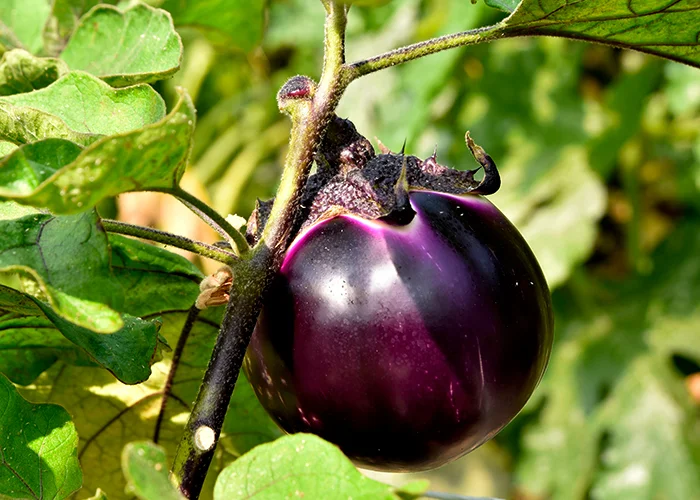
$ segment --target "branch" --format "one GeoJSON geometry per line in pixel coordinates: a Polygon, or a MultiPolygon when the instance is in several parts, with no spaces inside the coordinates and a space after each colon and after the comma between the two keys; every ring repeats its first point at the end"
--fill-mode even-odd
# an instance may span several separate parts
{"type": "Polygon", "coordinates": [[[178,235],[148,227],[140,226],[109,219],[102,219],[101,221],[104,228],[107,232],[132,236],[164,244],[192,252],[199,255],[230,265],[235,264],[239,259],[233,254],[215,246],[200,242],[178,235]]]}
{"type": "Polygon", "coordinates": [[[439,37],[399,48],[371,58],[346,65],[347,79],[353,80],[365,75],[425,56],[449,49],[458,47],[484,43],[503,36],[501,24],[485,27],[439,37]]]}
{"type": "Polygon", "coordinates": [[[281,264],[287,247],[293,235],[294,226],[300,209],[300,199],[307,181],[315,152],[347,83],[343,73],[344,53],[344,37],[347,7],[339,1],[328,0],[325,33],[326,40],[323,72],[318,86],[314,92],[285,109],[292,119],[290,144],[280,185],[267,223],[260,240],[247,257],[238,264],[230,292],[230,298],[214,350],[175,457],[173,474],[181,492],[189,499],[198,499],[219,438],[228,406],[259,314],[262,308],[263,298],[281,264]]]}
{"type": "Polygon", "coordinates": [[[178,186],[170,189],[154,190],[170,194],[177,198],[211,227],[226,239],[231,245],[233,250],[236,255],[242,255],[249,250],[249,246],[244,236],[228,222],[225,218],[204,202],[178,186]]]}
{"type": "Polygon", "coordinates": [[[153,442],[157,444],[159,440],[160,432],[168,401],[171,395],[173,381],[178,369],[180,360],[190,334],[193,328],[200,311],[197,307],[192,306],[189,311],[179,337],[177,345],[174,351],[169,372],[163,391],[163,396],[159,413],[155,426],[153,442]]]}

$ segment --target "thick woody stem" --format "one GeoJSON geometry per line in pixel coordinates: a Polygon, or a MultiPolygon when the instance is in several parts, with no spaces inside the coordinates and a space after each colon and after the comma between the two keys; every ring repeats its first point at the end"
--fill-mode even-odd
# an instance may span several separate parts
{"type": "Polygon", "coordinates": [[[328,0],[325,4],[327,9],[325,32],[326,38],[324,68],[319,84],[312,97],[286,109],[292,120],[290,145],[280,185],[269,218],[259,242],[234,268],[234,277],[226,312],[214,350],[175,458],[173,473],[181,491],[189,500],[198,498],[219,438],[228,406],[262,305],[264,295],[280,265],[291,238],[300,207],[299,202],[309,175],[314,155],[341,95],[348,81],[344,76],[344,38],[347,8],[343,3],[328,0]]]}

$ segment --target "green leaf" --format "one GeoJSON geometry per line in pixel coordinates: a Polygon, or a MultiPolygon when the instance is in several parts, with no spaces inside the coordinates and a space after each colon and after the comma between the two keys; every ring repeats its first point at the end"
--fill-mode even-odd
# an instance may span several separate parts
{"type": "Polygon", "coordinates": [[[697,423],[697,412],[677,375],[673,373],[667,363],[652,357],[642,357],[631,367],[615,389],[609,401],[602,410],[601,420],[609,429],[609,441],[602,453],[603,467],[591,492],[592,499],[623,499],[694,498],[700,490],[700,428],[697,423]]]}
{"type": "Polygon", "coordinates": [[[73,142],[62,139],[44,139],[46,140],[28,144],[14,151],[0,163],[0,196],[28,196],[44,182],[51,177],[60,169],[75,160],[84,149],[73,142]]]}
{"type": "MultiPolygon", "coordinates": [[[[32,386],[21,390],[31,400],[61,404],[70,411],[82,439],[79,454],[82,462],[92,464],[85,471],[84,486],[89,492],[101,487],[112,500],[128,499],[133,496],[124,492],[125,482],[122,473],[118,455],[110,451],[124,446],[130,441],[153,440],[155,426],[162,402],[162,391],[171,361],[172,353],[164,353],[163,358],[152,366],[152,377],[142,385],[128,386],[119,383],[106,371],[58,363],[38,378],[32,386]]],[[[169,399],[160,429],[158,444],[164,447],[169,457],[174,455],[190,410],[190,404],[195,398],[209,359],[218,328],[218,321],[222,311],[207,310],[196,322],[183,353],[179,371],[173,383],[173,396],[169,399]]],[[[256,399],[240,401],[238,395],[241,387],[247,395],[253,391],[242,374],[238,381],[226,419],[232,421],[241,434],[235,435],[221,434],[226,444],[218,448],[209,476],[212,482],[205,487],[209,497],[218,471],[237,457],[237,451],[255,440],[259,443],[275,439],[280,433],[256,399]],[[257,427],[253,426],[254,420],[250,419],[248,428],[242,429],[235,424],[239,416],[258,415],[257,427]]],[[[161,310],[158,315],[163,321],[161,333],[171,345],[176,345],[187,311],[161,310]]],[[[153,288],[153,301],[162,290],[153,288]]],[[[198,286],[192,283],[193,297],[197,295],[198,286]]]]}
{"type": "Polygon", "coordinates": [[[67,65],[58,59],[36,57],[21,49],[15,49],[6,52],[0,60],[0,95],[7,95],[28,92],[46,87],[68,72],[67,65]]]}
{"type": "Polygon", "coordinates": [[[698,27],[700,23],[700,4],[695,0],[652,0],[635,2],[628,0],[579,0],[555,1],[523,0],[513,13],[499,25],[505,36],[543,35],[548,36],[559,36],[594,42],[598,42],[649,53],[695,66],[700,66],[700,44],[698,40],[698,27]]]}
{"type": "MultiPolygon", "coordinates": [[[[0,297],[0,367],[18,383],[29,383],[58,359],[73,364],[85,366],[96,362],[115,374],[123,383],[132,384],[145,380],[150,375],[150,365],[156,346],[157,329],[154,323],[133,317],[137,315],[156,317],[162,312],[192,304],[196,297],[201,274],[194,266],[181,257],[138,241],[116,236],[111,242],[111,258],[102,232],[86,238],[92,227],[100,227],[92,213],[79,216],[56,218],[42,214],[2,223],[4,232],[10,235],[14,232],[14,225],[28,229],[28,237],[41,230],[28,224],[32,218],[40,218],[41,224],[60,222],[53,236],[44,228],[31,253],[10,255],[26,267],[36,258],[47,257],[49,266],[37,272],[42,275],[38,285],[56,295],[67,304],[67,322],[46,304],[35,298],[29,299],[16,291],[2,287],[0,297]],[[71,294],[76,292],[90,295],[91,299],[112,300],[123,314],[119,314],[97,302],[90,305],[103,307],[114,314],[123,326],[110,335],[99,334],[70,322],[76,320],[69,306],[82,306],[82,302],[71,294]],[[61,335],[73,343],[66,342],[61,335]]],[[[6,257],[13,251],[6,249],[0,255],[6,257]]]]}
{"type": "Polygon", "coordinates": [[[0,369],[16,383],[29,384],[59,359],[80,366],[93,366],[97,363],[112,373],[125,384],[138,384],[150,376],[150,363],[156,349],[157,328],[156,324],[126,315],[122,316],[124,326],[112,334],[100,334],[62,319],[45,303],[33,297],[0,285],[0,313],[2,317],[0,324],[0,369]],[[33,308],[28,309],[29,301],[33,302],[33,308]]]}
{"type": "Polygon", "coordinates": [[[554,294],[558,340],[549,368],[537,393],[545,402],[538,417],[524,432],[523,453],[517,464],[516,472],[519,488],[531,495],[548,497],[553,500],[584,499],[591,490],[594,498],[608,499],[645,498],[689,498],[696,491],[700,436],[694,423],[696,414],[681,377],[671,371],[671,357],[674,353],[700,360],[700,307],[695,299],[700,291],[700,269],[696,256],[700,247],[700,222],[696,219],[682,224],[653,256],[653,273],[617,284],[596,282],[578,275],[578,285],[554,294]]]}
{"type": "Polygon", "coordinates": [[[181,27],[193,27],[200,30],[215,43],[224,45],[228,48],[236,48],[246,51],[250,51],[259,44],[263,33],[265,4],[264,0],[214,0],[205,2],[198,0],[166,0],[160,7],[171,13],[176,26],[181,27]]]}
{"type": "Polygon", "coordinates": [[[238,498],[273,499],[298,497],[313,498],[324,498],[331,490],[335,496],[345,498],[399,499],[393,488],[385,484],[374,481],[361,474],[337,447],[312,434],[297,434],[283,437],[269,444],[260,445],[228,466],[218,477],[214,491],[215,500],[238,498]]]}
{"type": "Polygon", "coordinates": [[[9,48],[24,48],[30,52],[35,53],[40,50],[42,43],[42,30],[50,11],[49,1],[43,0],[3,0],[0,4],[0,53],[3,45],[9,48]]]}
{"type": "Polygon", "coordinates": [[[124,448],[122,454],[122,468],[127,480],[127,491],[144,500],[160,499],[165,500],[184,500],[184,497],[169,480],[169,463],[166,458],[165,449],[150,442],[136,442],[127,444],[124,448]]]}
{"type": "MultiPolygon", "coordinates": [[[[92,464],[85,471],[84,487],[90,492],[100,487],[114,500],[131,498],[124,491],[124,482],[119,459],[111,450],[120,449],[129,442],[139,440],[153,440],[155,427],[162,400],[162,393],[173,353],[164,351],[162,358],[153,364],[151,377],[144,384],[129,386],[119,383],[107,371],[58,363],[38,378],[31,387],[22,389],[24,395],[38,401],[59,403],[70,410],[83,441],[79,452],[82,462],[92,464]]],[[[158,317],[162,322],[160,333],[170,345],[176,346],[188,310],[198,295],[202,274],[183,257],[135,240],[116,235],[110,235],[113,271],[116,279],[125,290],[125,312],[147,318],[158,317]]],[[[186,343],[160,428],[158,444],[164,447],[170,456],[174,456],[192,402],[195,398],[214,345],[223,308],[214,308],[201,312],[186,343]]],[[[222,436],[223,445],[218,448],[210,476],[213,483],[205,488],[210,491],[218,470],[255,445],[274,439],[280,435],[280,431],[257,401],[247,380],[241,375],[234,391],[222,436]]]]}
{"type": "Polygon", "coordinates": [[[43,404],[35,405],[28,402],[19,395],[13,384],[0,374],[0,496],[14,498],[66,498],[81,487],[82,475],[77,456],[78,435],[67,411],[59,406],[43,404]]]}
{"type": "Polygon", "coordinates": [[[13,199],[29,205],[48,208],[55,213],[76,213],[95,206],[102,199],[129,191],[170,188],[177,185],[185,169],[190,150],[195,118],[195,111],[188,96],[184,92],[172,111],[160,121],[137,130],[102,138],[80,152],[78,146],[64,140],[44,140],[21,147],[0,161],[0,199],[13,199]]]}
{"type": "Polygon", "coordinates": [[[46,53],[51,55],[56,56],[62,51],[71,35],[74,31],[79,21],[87,12],[98,4],[116,4],[117,0],[53,0],[51,3],[51,11],[43,32],[44,48],[46,53]]]}
{"type": "Polygon", "coordinates": [[[138,85],[123,89],[114,89],[94,76],[80,72],[71,72],[48,87],[38,91],[10,96],[0,97],[0,137],[19,144],[26,143],[49,137],[63,138],[84,144],[95,141],[100,135],[110,135],[124,133],[139,129],[162,119],[165,114],[165,104],[161,97],[148,85],[138,85]],[[18,126],[13,127],[6,122],[19,119],[29,122],[24,126],[25,134],[20,135],[16,131],[18,126]],[[81,140],[75,140],[70,137],[70,133],[77,134],[90,134],[81,140]],[[60,130],[53,134],[50,125],[60,130]],[[49,117],[53,123],[49,124],[45,123],[49,117]]]}
{"type": "Polygon", "coordinates": [[[87,353],[63,336],[42,312],[31,298],[15,290],[0,285],[0,371],[17,384],[27,385],[34,381],[40,374],[52,366],[59,358],[70,364],[89,366],[95,364],[87,353]]]}
{"type": "Polygon", "coordinates": [[[0,158],[10,153],[16,149],[18,148],[15,144],[5,141],[0,141],[0,158]]]}
{"type": "Polygon", "coordinates": [[[506,12],[513,12],[520,2],[520,0],[485,0],[485,4],[491,7],[496,8],[502,10],[506,12]]]}
{"type": "Polygon", "coordinates": [[[138,83],[149,83],[169,77],[179,69],[182,53],[182,43],[179,36],[175,31],[171,17],[167,12],[139,3],[123,11],[111,6],[103,5],[97,6],[82,18],[61,56],[71,69],[86,71],[100,77],[112,86],[121,87],[138,83]]]}
{"type": "Polygon", "coordinates": [[[114,280],[110,265],[110,258],[106,235],[98,222],[97,214],[93,211],[74,216],[58,217],[47,214],[34,214],[17,219],[0,221],[0,271],[8,273],[19,273],[36,294],[47,302],[61,317],[85,328],[104,333],[114,332],[124,325],[118,311],[124,299],[124,292],[114,280]]]}

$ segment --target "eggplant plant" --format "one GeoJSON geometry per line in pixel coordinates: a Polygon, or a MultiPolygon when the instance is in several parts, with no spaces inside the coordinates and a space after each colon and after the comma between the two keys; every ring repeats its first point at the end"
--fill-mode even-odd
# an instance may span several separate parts
{"type": "MultiPolygon", "coordinates": [[[[8,498],[472,498],[436,492],[423,479],[394,487],[357,471],[416,472],[445,466],[495,438],[514,463],[512,483],[522,498],[691,498],[699,492],[700,438],[697,422],[700,312],[691,296],[700,290],[698,251],[700,171],[700,6],[695,0],[629,0],[343,1],[251,2],[6,0],[0,8],[0,494],[8,498]],[[182,235],[128,218],[123,201],[135,191],[178,201],[210,228],[215,237],[182,235]],[[609,244],[624,223],[626,281],[614,283],[604,272],[618,256],[609,244]],[[432,116],[448,145],[421,157],[412,154],[432,116]],[[271,176],[261,193],[253,176],[276,171],[263,163],[288,143],[278,184],[271,176]],[[401,15],[410,8],[418,20],[440,19],[438,34],[427,20],[402,46],[401,15]],[[348,58],[355,37],[381,45],[390,39],[390,51],[348,58]],[[656,201],[654,231],[641,224],[645,196],[656,201]],[[371,142],[371,109],[381,109],[383,141],[371,142]],[[521,64],[547,68],[530,87],[521,64]],[[409,90],[382,95],[383,75],[409,90]],[[450,53],[446,63],[406,72],[450,53]],[[681,143],[670,146],[664,131],[681,136],[681,143]],[[517,110],[524,100],[532,100],[526,117],[517,110]],[[314,51],[322,51],[322,65],[312,65],[314,51]],[[186,252],[196,263],[159,245],[186,252]],[[566,38],[592,43],[561,45],[566,38]],[[236,60],[246,71],[224,67],[236,60]],[[581,101],[599,103],[582,112],[581,101]],[[549,49],[531,45],[543,37],[549,49]],[[513,155],[500,142],[507,135],[513,155]],[[570,84],[566,99],[556,92],[570,84]],[[661,170],[679,164],[672,176],[661,170]]],[[[150,211],[145,201],[134,212],[150,211]]]]}

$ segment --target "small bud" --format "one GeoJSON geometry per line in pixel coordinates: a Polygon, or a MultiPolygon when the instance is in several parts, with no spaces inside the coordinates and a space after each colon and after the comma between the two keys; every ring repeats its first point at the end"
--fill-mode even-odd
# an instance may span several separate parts
{"type": "Polygon", "coordinates": [[[291,107],[300,101],[311,101],[316,89],[316,83],[311,79],[302,75],[298,75],[291,78],[282,86],[277,95],[277,100],[280,111],[287,113],[291,113],[291,107]]]}

